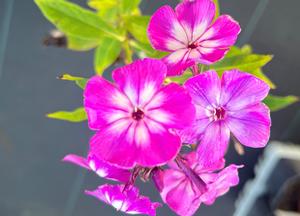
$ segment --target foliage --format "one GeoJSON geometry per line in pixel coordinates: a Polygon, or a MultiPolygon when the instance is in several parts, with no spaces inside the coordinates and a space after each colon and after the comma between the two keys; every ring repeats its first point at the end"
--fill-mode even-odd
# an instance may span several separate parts
{"type": "MultiPolygon", "coordinates": [[[[150,44],[147,33],[147,28],[150,17],[142,14],[139,8],[141,0],[88,0],[87,5],[92,9],[86,9],[67,0],[35,0],[37,5],[47,19],[66,35],[69,49],[77,51],[86,51],[94,48],[94,66],[96,74],[101,75],[107,69],[117,61],[123,61],[123,63],[130,63],[135,55],[142,57],[160,58],[166,55],[166,53],[154,50],[150,44]]],[[[272,55],[259,54],[253,53],[250,45],[246,45],[240,48],[238,47],[232,47],[223,60],[209,66],[199,65],[199,70],[216,70],[220,76],[225,70],[238,69],[250,73],[263,80],[269,85],[271,89],[275,89],[276,85],[265,75],[262,68],[272,60],[272,55]]],[[[265,99],[265,103],[270,107],[271,111],[276,111],[296,102],[298,99],[294,96],[279,97],[270,95],[265,99]]],[[[75,77],[65,73],[60,79],[74,81],[79,87],[84,88],[87,78],[75,77]]],[[[189,68],[182,76],[167,78],[166,83],[173,81],[182,84],[193,75],[189,68]]],[[[220,6],[218,1],[214,0],[216,7],[216,19],[220,14],[220,6]]],[[[47,117],[62,118],[68,113],[59,113],[47,117]]],[[[72,117],[82,114],[78,112],[71,112],[72,117]]],[[[74,118],[65,117],[65,120],[74,121],[74,118]]]]}

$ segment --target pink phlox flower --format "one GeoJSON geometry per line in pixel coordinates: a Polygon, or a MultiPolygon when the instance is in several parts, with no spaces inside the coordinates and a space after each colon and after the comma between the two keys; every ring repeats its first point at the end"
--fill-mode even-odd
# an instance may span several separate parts
{"type": "Polygon", "coordinates": [[[126,183],[130,180],[131,173],[129,170],[120,168],[109,164],[102,160],[98,158],[94,155],[90,155],[86,158],[72,154],[68,154],[70,155],[66,155],[63,159],[63,161],[75,164],[76,165],[80,166],[88,170],[90,170],[94,172],[99,176],[106,179],[111,180],[118,181],[126,183]]]}
{"type": "Polygon", "coordinates": [[[162,165],[175,158],[181,147],[181,140],[175,130],[191,126],[195,116],[195,110],[188,92],[180,85],[173,83],[163,86],[167,71],[166,65],[161,60],[147,59],[142,60],[138,60],[131,64],[115,70],[112,75],[114,84],[99,76],[95,76],[88,81],[84,93],[84,106],[88,116],[89,127],[97,131],[90,141],[90,153],[111,164],[124,168],[132,168],[137,165],[144,167],[152,167],[162,165]]]}
{"type": "Polygon", "coordinates": [[[227,15],[221,15],[214,22],[215,14],[215,3],[211,0],[196,0],[192,1],[184,1],[176,6],[175,12],[170,6],[164,6],[160,8],[153,14],[148,27],[148,35],[151,43],[154,48],[161,51],[172,52],[162,60],[168,65],[168,75],[172,76],[182,74],[185,69],[199,63],[209,65],[223,58],[226,53],[229,49],[236,41],[241,29],[239,25],[234,19],[227,15]]]}
{"type": "Polygon", "coordinates": [[[224,158],[215,163],[207,166],[199,161],[195,152],[192,152],[178,159],[174,162],[169,163],[170,168],[163,170],[157,170],[153,177],[155,183],[164,202],[177,214],[181,216],[190,216],[194,214],[200,206],[201,202],[210,205],[214,202],[216,198],[225,194],[232,186],[236,186],[239,182],[238,169],[244,166],[231,165],[225,168],[224,167],[224,158]],[[197,175],[198,179],[195,179],[197,175]]]}
{"type": "Polygon", "coordinates": [[[102,201],[112,206],[119,211],[124,212],[128,214],[142,214],[146,215],[155,216],[156,214],[156,208],[161,207],[161,203],[153,202],[147,197],[139,195],[139,189],[133,186],[129,188],[124,188],[124,185],[110,185],[106,184],[99,187],[93,191],[86,191],[86,194],[93,196],[102,201]]]}
{"type": "Polygon", "coordinates": [[[227,149],[231,134],[242,144],[249,147],[258,148],[264,147],[269,140],[271,123],[269,108],[261,102],[268,94],[270,88],[266,83],[250,74],[236,70],[232,70],[224,72],[221,79],[215,71],[209,71],[189,79],[184,85],[189,92],[193,99],[194,104],[196,108],[196,119],[192,126],[180,132],[182,136],[183,142],[193,144],[200,142],[197,150],[200,159],[205,163],[213,163],[223,157],[227,149]]]}

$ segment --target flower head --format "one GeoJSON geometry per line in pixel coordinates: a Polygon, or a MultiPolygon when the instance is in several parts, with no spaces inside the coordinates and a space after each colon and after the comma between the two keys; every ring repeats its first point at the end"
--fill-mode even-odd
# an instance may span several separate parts
{"type": "Polygon", "coordinates": [[[86,169],[90,170],[96,173],[98,176],[111,180],[123,182],[127,182],[130,180],[131,172],[128,170],[116,167],[116,166],[111,165],[91,154],[86,158],[79,156],[71,154],[67,155],[63,158],[64,163],[65,162],[69,162],[82,167],[86,169]]]}
{"type": "Polygon", "coordinates": [[[240,31],[240,25],[228,15],[223,15],[217,18],[215,22],[213,22],[215,15],[215,6],[212,0],[186,0],[176,6],[175,12],[170,6],[164,6],[157,10],[152,17],[149,24],[148,31],[149,38],[153,47],[158,50],[169,52],[172,53],[162,60],[168,65],[168,75],[181,75],[185,69],[194,65],[197,63],[206,64],[211,64],[221,59],[235,42],[240,31]]]}
{"type": "Polygon", "coordinates": [[[172,83],[166,86],[162,85],[167,72],[165,64],[158,60],[148,59],[143,59],[118,69],[113,72],[114,85],[100,76],[96,76],[90,79],[86,86],[84,94],[84,106],[88,116],[89,127],[98,131],[90,141],[90,153],[109,163],[125,168],[131,168],[137,165],[145,167],[152,167],[158,165],[162,165],[173,159],[177,154],[181,146],[181,139],[176,133],[174,129],[182,129],[192,124],[195,114],[195,109],[192,103],[191,98],[186,90],[178,84],[172,83]]]}
{"type": "Polygon", "coordinates": [[[213,203],[217,197],[224,195],[228,191],[230,187],[237,185],[239,181],[238,173],[238,169],[244,166],[231,165],[225,168],[224,167],[225,161],[222,159],[211,165],[207,166],[197,159],[197,153],[193,152],[186,155],[182,158],[177,159],[176,162],[169,163],[170,169],[162,170],[164,171],[158,170],[154,176],[154,180],[160,192],[163,201],[174,211],[181,216],[190,216],[194,214],[202,203],[209,205],[213,203]]]}
{"type": "Polygon", "coordinates": [[[148,197],[143,196],[139,195],[139,191],[138,188],[134,187],[127,188],[123,185],[110,185],[106,184],[99,187],[93,191],[86,191],[86,194],[93,196],[102,201],[112,206],[118,210],[124,212],[128,214],[144,214],[152,216],[156,216],[156,208],[161,206],[161,204],[156,202],[152,203],[148,197]]]}
{"type": "Polygon", "coordinates": [[[209,71],[189,79],[184,85],[190,93],[196,108],[196,119],[192,126],[180,132],[185,143],[196,143],[201,140],[198,149],[199,158],[202,158],[207,163],[213,163],[224,157],[230,137],[230,132],[243,145],[256,148],[263,147],[266,145],[269,139],[271,122],[269,108],[261,102],[267,95],[269,91],[269,86],[259,79],[249,74],[236,70],[231,70],[223,73],[222,79],[219,79],[218,74],[214,71],[209,71]]]}

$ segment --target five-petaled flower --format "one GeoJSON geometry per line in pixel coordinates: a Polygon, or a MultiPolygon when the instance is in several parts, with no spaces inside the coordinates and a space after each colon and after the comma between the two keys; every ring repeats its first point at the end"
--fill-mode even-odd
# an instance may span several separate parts
{"type": "Polygon", "coordinates": [[[109,82],[100,76],[96,76],[90,79],[87,84],[84,93],[84,106],[88,116],[88,122],[91,129],[97,130],[96,134],[90,141],[90,153],[109,163],[125,168],[133,168],[136,164],[145,167],[150,167],[162,165],[175,158],[181,147],[181,140],[175,131],[191,125],[194,119],[195,111],[191,98],[186,90],[178,84],[173,83],[163,86],[167,71],[165,64],[159,60],[149,59],[143,59],[115,70],[112,75],[115,85],[109,82]]]}
{"type": "Polygon", "coordinates": [[[236,70],[225,71],[220,79],[215,71],[209,71],[191,78],[184,84],[193,99],[194,104],[196,108],[196,119],[192,126],[180,132],[182,136],[183,142],[190,143],[196,143],[201,139],[198,149],[199,158],[206,158],[205,163],[213,163],[224,157],[230,137],[230,131],[240,143],[246,146],[256,148],[260,148],[265,146],[269,140],[271,121],[269,108],[261,102],[268,94],[270,88],[266,83],[250,74],[236,70]]]}
{"type": "Polygon", "coordinates": [[[186,0],[176,6],[175,12],[170,6],[163,6],[155,12],[150,21],[148,29],[148,35],[151,43],[154,48],[161,51],[172,52],[162,60],[168,65],[168,75],[172,76],[182,74],[185,69],[198,63],[205,64],[211,64],[223,58],[226,53],[235,42],[240,31],[240,27],[238,23],[229,16],[225,15],[219,16],[213,24],[213,22],[215,15],[215,6],[212,0],[196,0],[192,1],[186,0]]]}
{"type": "Polygon", "coordinates": [[[242,168],[244,166],[231,165],[225,168],[224,169],[225,160],[221,159],[215,163],[208,166],[204,163],[206,161],[197,159],[197,153],[193,152],[176,159],[176,163],[171,161],[169,164],[170,168],[165,170],[157,170],[153,177],[154,180],[164,202],[176,213],[181,216],[190,216],[194,214],[202,203],[209,205],[213,204],[216,198],[223,195],[228,191],[230,187],[237,185],[239,181],[238,172],[238,168],[242,168]]]}

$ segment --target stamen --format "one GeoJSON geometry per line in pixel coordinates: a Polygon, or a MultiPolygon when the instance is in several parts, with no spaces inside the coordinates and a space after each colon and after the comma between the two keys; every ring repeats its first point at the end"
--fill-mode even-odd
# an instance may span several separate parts
{"type": "Polygon", "coordinates": [[[132,114],[132,118],[138,121],[142,119],[143,119],[144,115],[144,112],[140,109],[136,107],[133,113],[132,114]]]}
{"type": "Polygon", "coordinates": [[[221,120],[225,118],[226,112],[224,108],[222,107],[217,107],[219,108],[215,108],[214,113],[214,119],[217,120],[221,120]]]}
{"type": "Polygon", "coordinates": [[[193,49],[195,49],[199,46],[195,43],[191,43],[193,44],[189,44],[188,47],[188,48],[193,49]]]}

